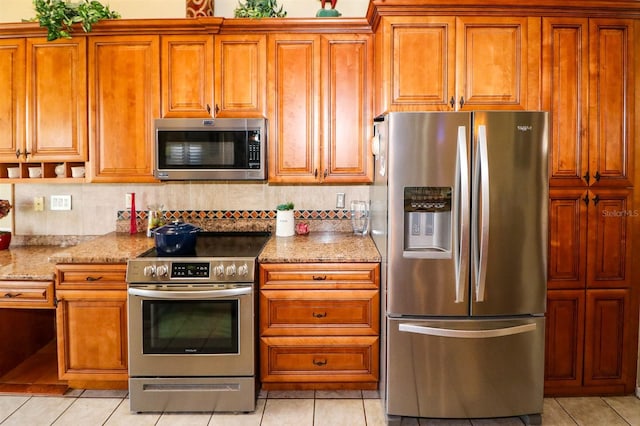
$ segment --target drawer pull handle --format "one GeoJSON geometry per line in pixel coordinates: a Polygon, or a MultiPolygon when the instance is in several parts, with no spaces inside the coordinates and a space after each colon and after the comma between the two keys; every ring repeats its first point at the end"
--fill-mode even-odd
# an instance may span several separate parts
{"type": "Polygon", "coordinates": [[[324,318],[328,315],[327,314],[326,312],[320,313],[313,312],[312,314],[314,318],[324,318]]]}
{"type": "Polygon", "coordinates": [[[87,278],[86,276],[86,281],[87,281],[91,282],[100,280],[104,277],[101,276],[97,277],[88,276],[87,278]]]}
{"type": "Polygon", "coordinates": [[[22,293],[14,293],[16,294],[9,293],[5,293],[4,296],[6,298],[14,298],[18,297],[22,295],[22,293]]]}
{"type": "Polygon", "coordinates": [[[313,360],[313,364],[321,367],[326,365],[328,361],[325,359],[323,360],[313,360]]]}
{"type": "Polygon", "coordinates": [[[328,279],[326,275],[320,276],[315,276],[314,274],[313,279],[313,280],[320,281],[328,279]]]}

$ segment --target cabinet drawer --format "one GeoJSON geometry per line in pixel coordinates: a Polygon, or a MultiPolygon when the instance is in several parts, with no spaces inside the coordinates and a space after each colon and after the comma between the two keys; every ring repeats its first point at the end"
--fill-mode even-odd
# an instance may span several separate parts
{"type": "Polygon", "coordinates": [[[309,337],[305,338],[287,337],[267,337],[261,338],[260,346],[261,378],[263,382],[335,382],[378,382],[378,353],[379,341],[378,337],[360,337],[309,337]]]}
{"type": "Polygon", "coordinates": [[[332,288],[351,289],[371,289],[378,288],[379,278],[379,265],[375,263],[316,263],[314,264],[261,264],[260,269],[260,286],[264,289],[290,289],[297,288],[322,289],[332,288]]]}
{"type": "Polygon", "coordinates": [[[67,289],[126,289],[126,265],[122,264],[97,264],[93,265],[79,264],[57,265],[56,270],[57,281],[56,282],[56,288],[67,289]]]}
{"type": "Polygon", "coordinates": [[[0,308],[54,308],[54,287],[53,282],[47,281],[0,281],[0,308]]]}
{"type": "Polygon", "coordinates": [[[260,332],[262,336],[289,335],[377,335],[379,331],[379,292],[375,290],[261,290],[260,295],[260,332]]]}

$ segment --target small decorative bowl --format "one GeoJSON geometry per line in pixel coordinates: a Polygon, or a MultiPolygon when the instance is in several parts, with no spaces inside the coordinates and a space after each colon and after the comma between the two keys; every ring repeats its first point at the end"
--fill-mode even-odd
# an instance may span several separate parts
{"type": "Polygon", "coordinates": [[[308,224],[303,222],[298,222],[295,227],[295,231],[297,235],[308,235],[309,233],[309,228],[308,224]]]}

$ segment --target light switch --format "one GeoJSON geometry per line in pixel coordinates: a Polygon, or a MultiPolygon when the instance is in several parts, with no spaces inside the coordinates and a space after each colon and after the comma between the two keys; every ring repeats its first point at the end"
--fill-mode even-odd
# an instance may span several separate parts
{"type": "Polygon", "coordinates": [[[71,195],[52,195],[50,202],[50,210],[71,210],[71,195]]]}
{"type": "Polygon", "coordinates": [[[345,193],[337,193],[336,202],[336,208],[339,209],[343,209],[345,206],[345,193]]]}

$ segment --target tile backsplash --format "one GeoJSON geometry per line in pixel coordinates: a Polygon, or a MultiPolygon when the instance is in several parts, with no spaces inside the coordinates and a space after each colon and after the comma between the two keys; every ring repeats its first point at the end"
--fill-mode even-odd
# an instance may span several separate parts
{"type": "MultiPolygon", "coordinates": [[[[277,205],[286,202],[294,202],[297,217],[308,219],[338,219],[343,213],[342,209],[336,209],[336,193],[345,193],[345,206],[352,200],[369,200],[369,185],[336,186],[332,185],[271,185],[261,182],[251,183],[221,182],[170,182],[153,184],[15,184],[13,208],[14,231],[15,235],[100,235],[117,230],[118,223],[129,217],[125,197],[127,193],[136,193],[136,211],[145,212],[151,204],[163,204],[163,211],[196,212],[207,215],[240,215],[247,214],[262,215],[274,212],[277,205]],[[71,211],[51,210],[51,195],[71,195],[71,211]],[[45,211],[34,211],[34,197],[45,197],[45,211]]],[[[140,219],[146,220],[146,212],[140,219]]]]}

